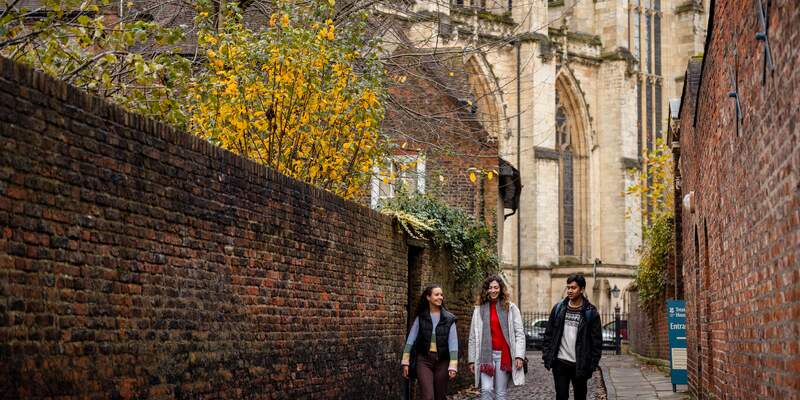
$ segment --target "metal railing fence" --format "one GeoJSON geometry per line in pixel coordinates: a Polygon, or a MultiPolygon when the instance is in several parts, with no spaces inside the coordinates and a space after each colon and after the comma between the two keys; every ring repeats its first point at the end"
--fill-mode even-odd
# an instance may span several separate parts
{"type": "MultiPolygon", "coordinates": [[[[627,341],[628,337],[628,332],[627,321],[628,315],[625,313],[615,313],[600,313],[603,338],[603,350],[612,351],[619,355],[622,341],[627,341]]],[[[538,312],[522,312],[523,326],[526,337],[526,347],[530,350],[539,350],[542,346],[545,331],[550,315],[550,311],[540,311],[538,312]]]]}

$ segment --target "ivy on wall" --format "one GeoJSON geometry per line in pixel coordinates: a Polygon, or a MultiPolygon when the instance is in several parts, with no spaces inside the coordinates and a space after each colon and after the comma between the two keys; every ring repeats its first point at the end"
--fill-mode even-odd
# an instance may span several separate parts
{"type": "Polygon", "coordinates": [[[432,240],[435,246],[448,249],[452,256],[457,284],[471,286],[476,284],[488,274],[497,272],[499,268],[495,236],[485,224],[477,221],[460,209],[451,207],[428,195],[400,193],[399,195],[386,201],[381,207],[380,212],[396,218],[400,227],[413,238],[432,240]]]}
{"type": "Polygon", "coordinates": [[[640,299],[644,305],[648,306],[661,299],[667,279],[666,274],[666,267],[669,255],[673,252],[675,244],[673,240],[674,220],[672,213],[662,213],[655,218],[650,226],[644,228],[644,240],[641,250],[641,258],[635,279],[640,299]]]}
{"type": "Polygon", "coordinates": [[[642,200],[642,206],[639,211],[644,222],[643,231],[643,241],[639,251],[641,257],[635,280],[642,303],[646,306],[656,305],[662,298],[667,280],[666,269],[669,255],[674,251],[674,219],[673,162],[671,150],[663,138],[658,138],[651,152],[646,151],[642,154],[643,166],[642,171],[630,170],[634,174],[638,174],[639,182],[626,188],[626,193],[640,196],[642,200]]]}

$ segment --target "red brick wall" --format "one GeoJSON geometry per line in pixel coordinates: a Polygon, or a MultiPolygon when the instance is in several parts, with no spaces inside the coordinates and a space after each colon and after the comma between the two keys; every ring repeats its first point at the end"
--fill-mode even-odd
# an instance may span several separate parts
{"type": "MultiPolygon", "coordinates": [[[[631,291],[628,320],[628,326],[629,342],[631,350],[636,353],[648,357],[669,360],[669,347],[667,327],[666,305],[657,307],[645,308],[640,304],[637,291],[631,291]]],[[[662,302],[658,304],[666,304],[662,302]]]]}
{"type": "MultiPolygon", "coordinates": [[[[690,386],[697,397],[781,399],[800,398],[800,118],[797,101],[800,84],[800,7],[792,1],[773,1],[769,19],[769,40],[776,70],[761,84],[765,45],[755,39],[755,33],[761,31],[756,0],[716,1],[700,84],[686,87],[680,117],[681,172],[683,195],[694,192],[694,213],[683,209],[682,220],[683,271],[687,303],[687,322],[690,386]],[[744,118],[737,133],[733,99],[728,97],[735,69],[738,76],[738,87],[744,118]],[[693,97],[698,89],[700,94],[696,105],[693,97]]],[[[690,70],[687,82],[698,79],[697,73],[690,70]]]]}
{"type": "Polygon", "coordinates": [[[451,206],[459,208],[493,228],[497,220],[498,180],[496,172],[492,181],[478,174],[476,183],[469,181],[470,168],[498,171],[498,150],[497,143],[484,128],[475,109],[464,101],[477,102],[467,80],[467,73],[460,55],[444,55],[438,58],[428,56],[412,55],[401,57],[392,58],[389,75],[395,79],[390,81],[389,98],[383,129],[397,145],[405,144],[403,152],[416,151],[426,154],[426,191],[451,206]]]}
{"type": "Polygon", "coordinates": [[[399,361],[405,330],[405,307],[407,299],[407,247],[388,218],[223,151],[199,139],[126,112],[22,66],[0,58],[0,398],[65,396],[103,398],[374,398],[376,393],[392,396],[399,390],[399,361]]]}

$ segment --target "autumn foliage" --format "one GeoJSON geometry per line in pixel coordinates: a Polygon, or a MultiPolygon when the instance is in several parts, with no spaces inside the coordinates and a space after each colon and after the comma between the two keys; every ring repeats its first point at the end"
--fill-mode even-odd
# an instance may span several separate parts
{"type": "Polygon", "coordinates": [[[122,10],[128,13],[126,17],[107,15],[111,5],[109,0],[44,0],[40,2],[25,2],[18,0],[4,0],[0,5],[0,55],[27,64],[97,95],[110,99],[132,111],[157,118],[181,127],[186,118],[182,99],[191,70],[191,62],[174,51],[176,44],[185,38],[185,31],[177,27],[167,27],[140,17],[130,10],[131,2],[122,10]],[[38,4],[28,9],[24,4],[38,4]]]}
{"type": "Polygon", "coordinates": [[[381,101],[381,76],[376,57],[362,54],[359,49],[367,47],[360,34],[360,27],[351,25],[344,33],[339,34],[332,20],[332,7],[326,3],[307,4],[304,9],[284,7],[271,16],[268,29],[255,31],[246,27],[234,7],[228,11],[223,29],[215,30],[212,21],[206,21],[199,35],[199,43],[208,60],[207,71],[191,83],[190,130],[220,146],[272,167],[287,175],[334,192],[346,198],[352,198],[367,182],[372,167],[382,154],[379,136],[379,124],[383,116],[381,101]]]}
{"type": "Polygon", "coordinates": [[[628,187],[627,193],[641,196],[643,204],[641,214],[644,219],[643,234],[643,242],[639,249],[640,260],[635,279],[640,299],[645,306],[652,307],[662,304],[666,278],[667,265],[670,255],[675,252],[674,227],[673,159],[672,154],[664,139],[658,138],[652,151],[643,153],[644,169],[639,175],[639,182],[628,187]]]}
{"type": "Polygon", "coordinates": [[[641,215],[649,222],[665,214],[671,214],[674,206],[673,175],[672,177],[673,163],[672,153],[663,138],[659,138],[651,151],[642,153],[643,165],[642,170],[631,170],[632,174],[638,176],[638,182],[627,187],[625,193],[642,197],[642,204],[641,215]]]}
{"type": "Polygon", "coordinates": [[[336,26],[333,21],[334,5],[332,0],[309,1],[299,4],[277,1],[267,26],[250,27],[245,23],[237,4],[204,0],[192,2],[196,16],[193,26],[168,28],[134,13],[133,2],[126,2],[131,11],[117,12],[107,0],[45,0],[40,7],[31,10],[6,2],[6,8],[0,12],[0,55],[26,63],[118,103],[131,110],[157,118],[202,137],[219,146],[276,169],[281,173],[352,199],[367,183],[373,168],[385,155],[378,129],[384,114],[382,102],[383,73],[376,55],[377,43],[368,41],[364,33],[366,15],[356,16],[336,26]],[[185,47],[197,32],[195,56],[188,56],[185,47]]]}

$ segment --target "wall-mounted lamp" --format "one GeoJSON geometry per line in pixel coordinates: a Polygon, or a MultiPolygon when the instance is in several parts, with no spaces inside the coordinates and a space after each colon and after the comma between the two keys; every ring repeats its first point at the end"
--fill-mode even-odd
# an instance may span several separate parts
{"type": "Polygon", "coordinates": [[[695,211],[694,191],[690,191],[689,193],[683,196],[682,203],[684,210],[689,212],[690,213],[694,213],[695,211]]]}

